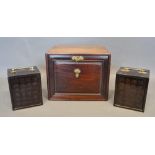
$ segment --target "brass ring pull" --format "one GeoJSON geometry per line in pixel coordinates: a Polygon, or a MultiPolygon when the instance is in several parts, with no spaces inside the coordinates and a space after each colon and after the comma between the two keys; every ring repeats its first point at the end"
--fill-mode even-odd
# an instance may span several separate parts
{"type": "Polygon", "coordinates": [[[75,77],[78,78],[79,78],[81,71],[79,68],[75,68],[77,69],[74,69],[75,77]]]}

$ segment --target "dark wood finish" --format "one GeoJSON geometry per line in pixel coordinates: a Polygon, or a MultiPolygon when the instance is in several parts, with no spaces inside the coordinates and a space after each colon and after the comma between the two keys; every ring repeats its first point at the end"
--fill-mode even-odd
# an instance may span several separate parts
{"type": "Polygon", "coordinates": [[[8,69],[8,79],[10,91],[12,104],[12,109],[15,110],[31,107],[36,106],[42,105],[43,103],[42,97],[41,80],[41,76],[39,71],[36,66],[35,68],[34,66],[34,70],[32,71],[28,68],[14,70],[17,72],[12,72],[12,69],[8,69]]]}
{"type": "Polygon", "coordinates": [[[146,99],[147,92],[149,80],[149,70],[145,70],[145,72],[139,72],[140,69],[130,68],[126,71],[123,67],[121,68],[120,68],[116,75],[115,93],[114,102],[114,106],[116,106],[120,107],[134,110],[144,112],[146,99]]]}
{"type": "Polygon", "coordinates": [[[46,55],[47,75],[48,97],[49,100],[108,100],[109,79],[110,69],[110,63],[111,55],[108,51],[103,48],[99,47],[100,48],[94,47],[64,47],[58,47],[50,50],[46,55]],[[84,60],[77,62],[73,61],[72,58],[74,56],[81,56],[85,59],[84,60]],[[75,77],[74,69],[76,69],[76,68],[80,69],[79,79],[75,77]],[[79,50],[79,55],[78,53],[79,50]]]}

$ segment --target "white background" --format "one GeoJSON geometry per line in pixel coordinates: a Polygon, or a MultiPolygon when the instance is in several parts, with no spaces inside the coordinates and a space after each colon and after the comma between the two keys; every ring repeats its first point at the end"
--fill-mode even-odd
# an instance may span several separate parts
{"type": "MultiPolygon", "coordinates": [[[[42,1],[36,0],[28,0],[24,1],[18,0],[0,0],[0,34],[2,37],[7,36],[47,36],[51,37],[55,36],[66,37],[71,36],[75,37],[80,36],[85,37],[87,36],[92,37],[96,36],[105,37],[117,37],[121,36],[126,37],[155,37],[155,27],[154,16],[155,12],[154,7],[154,0],[127,0],[110,0],[106,1],[102,0],[80,0],[76,1],[72,0],[46,0],[42,1]]],[[[1,118],[0,129],[0,153],[4,155],[15,154],[27,154],[48,154],[60,155],[65,154],[70,155],[77,154],[90,155],[117,154],[122,155],[127,154],[145,154],[154,155],[154,135],[155,127],[154,118],[1,118]]]]}

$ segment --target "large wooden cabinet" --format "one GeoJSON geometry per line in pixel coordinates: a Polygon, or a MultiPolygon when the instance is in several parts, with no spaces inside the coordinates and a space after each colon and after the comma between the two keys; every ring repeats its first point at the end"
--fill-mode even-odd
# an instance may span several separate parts
{"type": "Polygon", "coordinates": [[[109,77],[110,71],[110,65],[111,55],[109,51],[102,47],[94,46],[58,46],[60,47],[55,47],[49,50],[46,54],[47,75],[48,97],[49,100],[108,100],[109,77]]]}

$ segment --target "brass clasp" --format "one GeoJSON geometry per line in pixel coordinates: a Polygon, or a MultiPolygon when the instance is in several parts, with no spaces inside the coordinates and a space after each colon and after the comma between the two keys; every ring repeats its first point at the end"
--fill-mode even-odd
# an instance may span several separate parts
{"type": "Polygon", "coordinates": [[[84,59],[84,57],[82,56],[72,56],[72,60],[76,62],[83,61],[84,59]]]}

